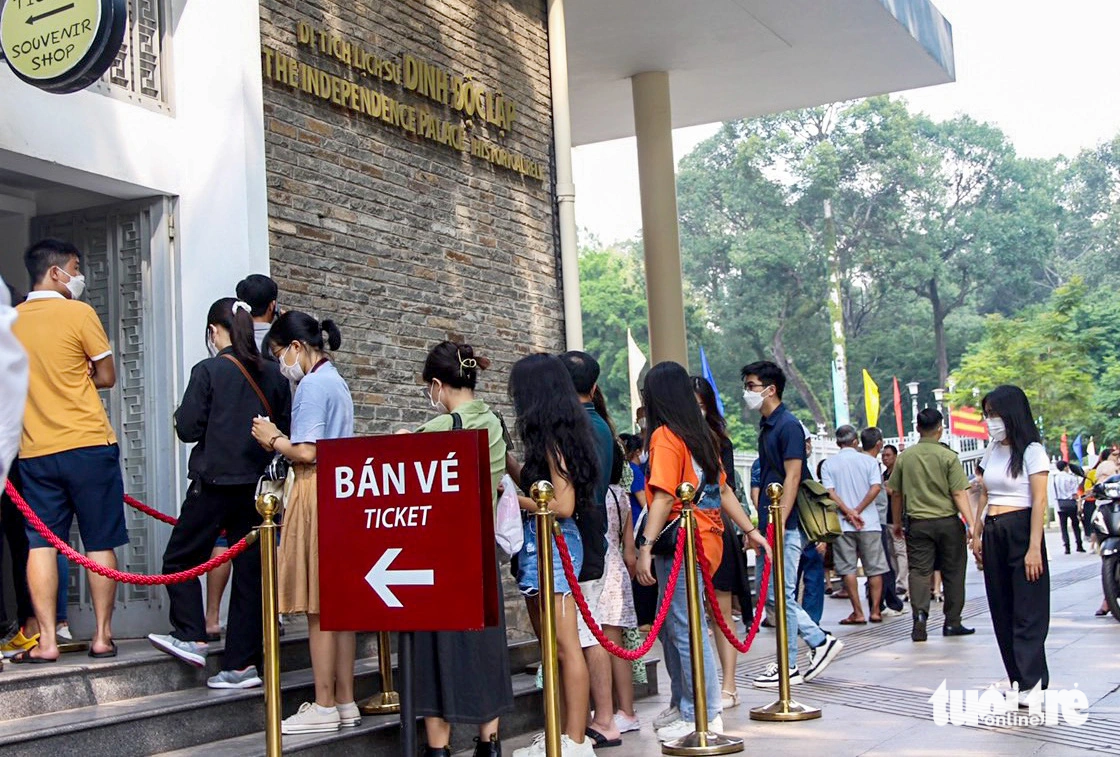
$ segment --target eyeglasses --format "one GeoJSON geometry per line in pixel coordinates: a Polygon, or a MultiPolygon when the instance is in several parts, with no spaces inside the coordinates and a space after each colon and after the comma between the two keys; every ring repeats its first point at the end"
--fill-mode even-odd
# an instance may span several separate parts
{"type": "Polygon", "coordinates": [[[744,382],[744,388],[751,391],[759,391],[765,389],[766,385],[761,383],[753,382],[744,382]]]}

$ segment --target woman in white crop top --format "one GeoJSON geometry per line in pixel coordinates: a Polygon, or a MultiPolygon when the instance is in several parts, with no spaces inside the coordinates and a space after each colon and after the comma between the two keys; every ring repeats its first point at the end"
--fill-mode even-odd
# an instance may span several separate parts
{"type": "Polygon", "coordinates": [[[1047,480],[1050,465],[1026,396],[1018,386],[1002,385],[983,398],[982,405],[992,442],[980,465],[981,494],[972,544],[973,551],[984,572],[987,597],[996,638],[1011,686],[1021,691],[1020,700],[1025,706],[1028,693],[1037,686],[1047,689],[1048,675],[1044,644],[1048,633],[1050,591],[1043,532],[1047,506],[1047,480]],[[986,506],[985,520],[979,519],[986,506]]]}

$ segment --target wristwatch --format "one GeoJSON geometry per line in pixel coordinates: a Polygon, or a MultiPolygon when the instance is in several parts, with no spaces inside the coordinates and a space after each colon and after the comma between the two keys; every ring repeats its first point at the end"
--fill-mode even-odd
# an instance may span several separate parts
{"type": "Polygon", "coordinates": [[[648,539],[644,533],[643,533],[636,537],[635,544],[636,548],[640,550],[644,547],[649,545],[650,543],[648,539]]]}

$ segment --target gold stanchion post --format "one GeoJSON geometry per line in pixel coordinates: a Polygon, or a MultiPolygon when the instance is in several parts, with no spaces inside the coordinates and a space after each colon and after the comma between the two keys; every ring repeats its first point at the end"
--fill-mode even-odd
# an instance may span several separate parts
{"type": "Polygon", "coordinates": [[[380,715],[400,713],[400,697],[394,686],[391,653],[390,633],[382,631],[379,635],[378,659],[382,683],[382,692],[378,695],[371,696],[359,704],[359,709],[363,714],[372,715],[380,715]]]}
{"type": "Polygon", "coordinates": [[[785,573],[784,556],[784,520],[782,516],[780,500],[783,494],[783,486],[773,482],[767,488],[767,494],[770,500],[770,521],[774,527],[774,539],[772,563],[771,586],[775,596],[775,617],[779,682],[779,699],[769,705],[753,708],[749,714],[753,720],[786,722],[821,718],[821,709],[804,705],[791,698],[788,645],[789,631],[786,621],[785,573]]]}
{"type": "MultiPolygon", "coordinates": [[[[689,625],[689,638],[695,717],[695,732],[662,745],[662,752],[666,755],[720,755],[741,752],[744,748],[742,740],[709,731],[703,647],[705,641],[702,623],[702,605],[699,583],[695,520],[693,506],[696,490],[692,484],[685,482],[678,487],[677,494],[683,505],[681,517],[686,539],[685,560],[681,570],[685,575],[689,625]]],[[[671,601],[672,597],[663,597],[662,602],[671,601]]]]}
{"type": "Polygon", "coordinates": [[[280,664],[279,653],[279,628],[277,608],[277,525],[274,520],[281,507],[280,499],[270,492],[257,497],[256,507],[263,520],[259,528],[262,569],[262,592],[264,691],[266,719],[266,757],[282,757],[280,664]]]}
{"type": "Polygon", "coordinates": [[[543,691],[545,723],[545,745],[547,757],[561,757],[561,735],[557,644],[555,620],[553,566],[552,554],[554,515],[548,506],[555,496],[553,485],[547,481],[538,481],[530,488],[530,496],[538,506],[536,515],[538,576],[539,576],[540,642],[542,657],[543,691]]]}

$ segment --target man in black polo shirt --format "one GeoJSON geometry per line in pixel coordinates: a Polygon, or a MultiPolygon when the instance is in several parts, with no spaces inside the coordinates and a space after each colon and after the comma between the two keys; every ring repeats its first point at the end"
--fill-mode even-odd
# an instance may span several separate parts
{"type": "MultiPolygon", "coordinates": [[[[782,402],[786,378],[783,371],[773,362],[759,361],[743,367],[741,373],[744,385],[744,399],[749,410],[759,410],[762,415],[758,445],[761,474],[760,510],[771,505],[765,489],[772,483],[781,483],[784,487],[780,508],[785,518],[784,559],[787,568],[785,572],[786,624],[789,649],[790,683],[797,684],[813,680],[834,660],[844,645],[840,640],[822,630],[796,601],[797,567],[806,538],[800,527],[795,505],[800,482],[809,476],[806,463],[806,439],[803,426],[782,402]],[[810,648],[809,666],[803,676],[797,664],[798,635],[802,637],[810,648]]],[[[778,663],[772,663],[764,674],[754,679],[754,686],[761,688],[776,688],[778,684],[778,663]]],[[[768,610],[774,611],[774,583],[771,582],[766,601],[768,610]]]]}

